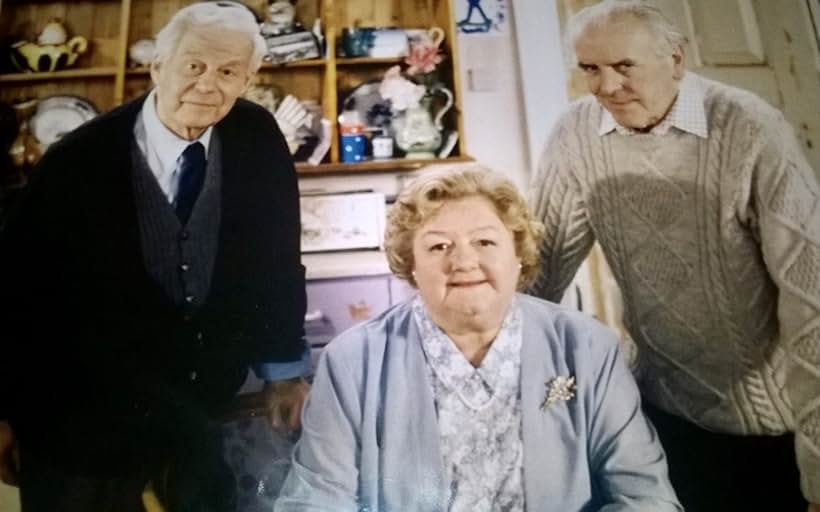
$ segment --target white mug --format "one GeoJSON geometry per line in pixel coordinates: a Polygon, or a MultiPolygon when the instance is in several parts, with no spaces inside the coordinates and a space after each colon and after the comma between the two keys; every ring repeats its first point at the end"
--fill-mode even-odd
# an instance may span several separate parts
{"type": "Polygon", "coordinates": [[[374,159],[384,159],[393,157],[393,141],[392,137],[386,136],[377,136],[372,139],[372,155],[374,159]]]}
{"type": "Polygon", "coordinates": [[[408,42],[406,33],[402,29],[388,28],[372,29],[372,44],[369,49],[368,56],[378,58],[389,58],[407,55],[408,51],[408,42]]]}

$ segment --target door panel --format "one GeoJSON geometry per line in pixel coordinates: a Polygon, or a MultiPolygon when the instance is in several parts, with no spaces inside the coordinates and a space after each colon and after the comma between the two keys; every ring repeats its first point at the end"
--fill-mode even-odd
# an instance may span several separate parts
{"type": "MultiPolygon", "coordinates": [[[[674,19],[679,26],[694,29],[695,37],[690,39],[696,42],[702,62],[707,65],[762,65],[765,61],[762,41],[756,15],[751,0],[727,0],[706,2],[702,0],[684,0],[679,2],[685,10],[688,5],[691,12],[691,24],[687,24],[681,19],[674,19]]],[[[668,0],[656,4],[669,3],[668,0]]],[[[658,6],[665,10],[664,5],[658,6]]]]}

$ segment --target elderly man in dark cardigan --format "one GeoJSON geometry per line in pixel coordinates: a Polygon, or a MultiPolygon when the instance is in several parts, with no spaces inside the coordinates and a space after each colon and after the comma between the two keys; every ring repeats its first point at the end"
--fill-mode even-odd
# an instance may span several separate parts
{"type": "MultiPolygon", "coordinates": [[[[3,327],[0,366],[0,479],[20,485],[23,511],[143,511],[141,495],[150,481],[156,487],[169,466],[190,457],[219,467],[218,431],[213,421],[240,388],[250,365],[266,383],[266,396],[276,422],[297,426],[307,386],[301,377],[308,365],[303,326],[305,308],[304,269],[300,262],[298,190],[294,168],[285,141],[273,117],[262,108],[238,98],[251,83],[266,49],[252,14],[241,4],[221,1],[195,4],[179,11],[157,37],[156,57],[151,67],[153,91],[87,123],[53,145],[41,160],[26,196],[8,223],[0,249],[0,319],[3,327]]],[[[232,482],[205,487],[202,494],[230,496],[232,482]]]]}

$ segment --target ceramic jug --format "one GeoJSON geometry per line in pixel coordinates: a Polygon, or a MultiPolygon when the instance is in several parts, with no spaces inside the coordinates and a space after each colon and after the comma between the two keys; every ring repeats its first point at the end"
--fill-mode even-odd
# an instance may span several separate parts
{"type": "Polygon", "coordinates": [[[394,119],[393,124],[397,146],[406,153],[405,158],[414,159],[431,159],[436,157],[435,152],[442,144],[442,118],[453,105],[453,96],[450,90],[443,86],[439,86],[434,88],[424,96],[418,104],[405,110],[403,114],[394,119]],[[445,102],[434,115],[432,111],[433,100],[436,93],[444,96],[445,102]]]}

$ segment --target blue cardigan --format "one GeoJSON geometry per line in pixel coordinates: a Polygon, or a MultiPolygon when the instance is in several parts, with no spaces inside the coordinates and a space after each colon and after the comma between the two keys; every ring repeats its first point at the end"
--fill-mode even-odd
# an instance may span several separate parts
{"type": "MultiPolygon", "coordinates": [[[[276,504],[275,511],[445,511],[448,482],[444,481],[437,419],[417,327],[408,301],[391,308],[379,317],[346,331],[331,343],[323,354],[303,416],[303,434],[295,449],[292,468],[276,504]]],[[[517,295],[523,318],[521,388],[526,506],[528,511],[651,510],[655,512],[682,510],[668,481],[665,455],[653,428],[641,412],[638,389],[619,351],[615,334],[588,316],[530,296],[517,295]],[[568,401],[558,401],[542,411],[547,381],[560,376],[576,378],[576,396],[568,401]]]]}

